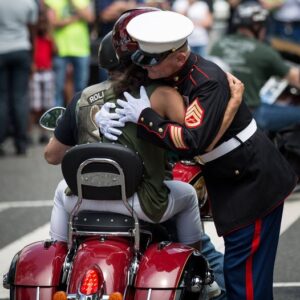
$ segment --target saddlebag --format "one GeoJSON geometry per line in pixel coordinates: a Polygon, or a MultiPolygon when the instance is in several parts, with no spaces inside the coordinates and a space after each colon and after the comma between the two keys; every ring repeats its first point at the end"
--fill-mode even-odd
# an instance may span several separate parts
{"type": "Polygon", "coordinates": [[[15,256],[12,261],[7,277],[7,283],[13,295],[13,299],[20,299],[24,300],[29,299],[36,299],[38,294],[39,299],[51,299],[53,294],[59,285],[62,268],[67,252],[67,247],[66,243],[49,241],[41,241],[30,244],[25,247],[19,252],[15,256]]]}

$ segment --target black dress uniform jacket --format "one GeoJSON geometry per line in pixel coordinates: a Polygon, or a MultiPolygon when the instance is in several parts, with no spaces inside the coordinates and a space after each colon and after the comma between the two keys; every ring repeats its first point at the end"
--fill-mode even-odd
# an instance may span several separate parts
{"type": "MultiPolygon", "coordinates": [[[[296,176],[287,162],[264,133],[257,129],[255,133],[245,142],[230,152],[218,158],[203,165],[203,171],[211,204],[213,216],[218,234],[223,235],[241,227],[245,226],[264,216],[283,202],[286,197],[291,193],[297,181],[296,176]]],[[[184,66],[178,73],[167,79],[168,83],[175,87],[183,96],[187,102],[187,107],[184,126],[162,118],[150,108],[145,109],[140,116],[138,123],[138,136],[149,141],[178,153],[183,157],[192,158],[197,155],[204,154],[204,150],[208,147],[219,130],[230,95],[230,91],[225,73],[216,65],[192,53],[184,66]]],[[[244,129],[252,121],[252,115],[243,101],[232,123],[218,144],[230,139],[244,129]]]]}

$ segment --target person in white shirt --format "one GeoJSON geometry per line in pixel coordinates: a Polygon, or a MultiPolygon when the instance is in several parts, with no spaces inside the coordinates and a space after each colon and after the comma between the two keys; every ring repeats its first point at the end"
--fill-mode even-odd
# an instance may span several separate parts
{"type": "Polygon", "coordinates": [[[213,23],[213,18],[212,14],[209,9],[209,7],[207,3],[201,0],[175,0],[171,9],[186,16],[194,23],[194,29],[192,33],[188,38],[188,42],[193,52],[198,54],[202,56],[206,56],[206,50],[209,40],[209,31],[213,23]]]}

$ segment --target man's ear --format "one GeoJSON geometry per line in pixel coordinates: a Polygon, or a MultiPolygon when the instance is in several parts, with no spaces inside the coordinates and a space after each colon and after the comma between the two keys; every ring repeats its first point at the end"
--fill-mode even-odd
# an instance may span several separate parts
{"type": "Polygon", "coordinates": [[[183,66],[187,59],[188,55],[188,53],[186,52],[180,51],[182,52],[178,52],[176,56],[176,61],[177,63],[180,67],[183,66]]]}

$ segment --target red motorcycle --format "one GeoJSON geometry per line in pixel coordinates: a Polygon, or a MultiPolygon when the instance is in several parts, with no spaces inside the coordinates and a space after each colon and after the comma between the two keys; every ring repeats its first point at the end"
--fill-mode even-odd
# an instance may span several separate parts
{"type": "Polygon", "coordinates": [[[14,256],[9,271],[5,276],[3,282],[4,287],[10,289],[10,300],[44,300],[51,299],[55,300],[70,299],[117,300],[170,299],[208,299],[206,287],[213,282],[213,275],[204,257],[196,250],[188,246],[176,242],[176,237],[167,222],[163,224],[152,224],[140,221],[127,200],[136,190],[143,175],[143,164],[139,157],[134,151],[117,144],[92,143],[74,147],[66,153],[62,162],[62,172],[69,187],[78,197],[77,203],[70,215],[68,244],[51,240],[41,241],[28,245],[14,256]],[[102,211],[79,211],[83,198],[98,200],[108,199],[112,201],[122,199],[125,207],[130,211],[130,216],[102,211]]]}
{"type": "Polygon", "coordinates": [[[201,165],[196,162],[192,160],[181,160],[175,163],[171,163],[172,177],[175,180],[186,182],[192,185],[195,189],[197,193],[201,218],[202,222],[207,221],[213,221],[210,203],[208,199],[208,195],[206,187],[204,178],[202,172],[201,165]]]}

